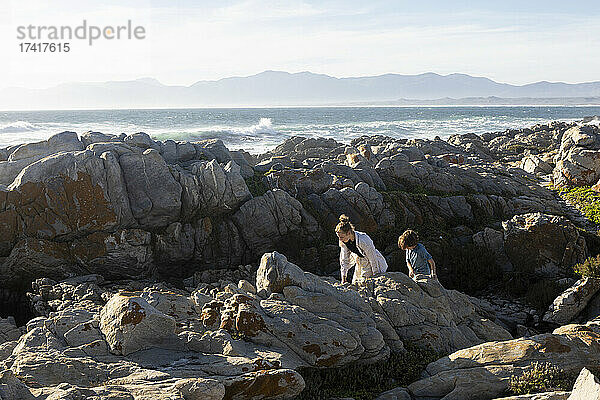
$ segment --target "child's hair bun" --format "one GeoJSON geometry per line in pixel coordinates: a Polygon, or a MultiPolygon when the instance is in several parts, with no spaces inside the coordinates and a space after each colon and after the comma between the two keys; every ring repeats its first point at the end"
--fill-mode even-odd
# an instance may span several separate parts
{"type": "Polygon", "coordinates": [[[347,215],[343,214],[341,216],[340,214],[339,221],[344,223],[345,222],[349,222],[350,220],[350,219],[347,215]]]}

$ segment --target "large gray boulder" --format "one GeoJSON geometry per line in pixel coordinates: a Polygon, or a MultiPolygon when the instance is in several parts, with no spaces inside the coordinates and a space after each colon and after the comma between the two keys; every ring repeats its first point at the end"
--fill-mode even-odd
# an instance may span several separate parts
{"type": "MultiPolygon", "coordinates": [[[[483,311],[478,309],[468,296],[458,292],[445,290],[436,280],[426,280],[415,282],[403,273],[387,273],[383,276],[371,279],[365,288],[358,293],[340,288],[309,273],[305,273],[279,253],[271,253],[263,256],[257,275],[256,289],[265,293],[283,293],[292,303],[297,304],[295,298],[304,299],[309,295],[305,292],[312,292],[316,302],[315,293],[320,293],[333,300],[337,298],[346,305],[367,315],[373,313],[377,328],[383,335],[384,340],[394,349],[398,340],[408,340],[422,346],[428,346],[438,351],[450,351],[468,346],[472,343],[482,343],[488,340],[507,339],[511,337],[509,333],[483,316],[483,311]]],[[[327,315],[332,307],[309,302],[300,304],[319,315],[327,315]]],[[[354,319],[350,313],[342,318],[349,322],[354,319]]]]}
{"type": "Polygon", "coordinates": [[[48,156],[54,154],[61,152],[78,151],[83,150],[84,146],[80,141],[76,133],[66,131],[50,137],[48,140],[34,143],[29,143],[18,146],[9,154],[6,161],[0,161],[0,184],[9,185],[24,167],[30,164],[48,156]]]}
{"type": "Polygon", "coordinates": [[[123,173],[132,213],[140,226],[152,229],[165,226],[178,219],[181,209],[181,185],[176,181],[164,160],[156,150],[148,149],[141,153],[132,152],[121,156],[119,160],[123,173]]]}
{"type": "Polygon", "coordinates": [[[502,396],[508,387],[510,378],[521,374],[535,362],[547,362],[569,373],[578,372],[592,360],[597,358],[600,352],[599,339],[600,326],[596,320],[584,325],[566,325],[549,333],[501,342],[489,342],[455,352],[428,365],[426,369],[426,377],[409,385],[408,389],[415,398],[474,399],[493,399],[502,396]]]}
{"type": "Polygon", "coordinates": [[[182,187],[182,213],[181,217],[184,221],[199,217],[220,215],[237,210],[241,204],[251,198],[250,192],[240,172],[240,168],[234,161],[230,161],[223,167],[215,160],[210,161],[201,161],[194,163],[188,171],[179,168],[178,175],[178,180],[182,187]]]}
{"type": "MultiPolygon", "coordinates": [[[[256,257],[271,249],[275,248],[278,242],[284,237],[293,238],[309,243],[315,240],[320,232],[320,228],[314,217],[305,210],[300,202],[292,197],[286,191],[275,189],[267,192],[262,196],[253,198],[242,205],[232,218],[239,230],[249,251],[256,257]]],[[[302,246],[301,242],[297,242],[296,246],[302,246]]]]}
{"type": "Polygon", "coordinates": [[[556,186],[573,186],[594,185],[600,177],[600,130],[597,126],[591,125],[584,125],[582,126],[575,126],[567,130],[562,137],[562,140],[559,151],[555,158],[556,164],[553,173],[553,181],[556,186]]]}
{"type": "Polygon", "coordinates": [[[124,293],[113,296],[100,312],[100,326],[112,353],[120,355],[125,355],[148,348],[173,334],[175,329],[175,320],[159,311],[142,298],[124,293]]]}
{"type": "Polygon", "coordinates": [[[588,303],[596,294],[600,289],[600,279],[594,278],[586,277],[579,280],[572,286],[559,295],[553,302],[543,317],[544,322],[553,323],[559,325],[563,325],[570,322],[586,307],[588,303]]]}
{"type": "Polygon", "coordinates": [[[523,271],[533,272],[546,277],[568,276],[571,266],[584,261],[589,256],[585,239],[579,232],[575,225],[566,218],[561,216],[538,213],[515,215],[512,219],[503,222],[504,238],[504,249],[512,264],[523,271]]]}

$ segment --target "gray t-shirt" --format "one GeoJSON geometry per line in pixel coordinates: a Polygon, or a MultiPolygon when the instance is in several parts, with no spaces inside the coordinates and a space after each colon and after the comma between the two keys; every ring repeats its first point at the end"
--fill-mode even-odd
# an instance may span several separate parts
{"type": "Polygon", "coordinates": [[[419,274],[430,275],[431,273],[430,265],[428,260],[432,259],[432,257],[421,243],[418,243],[414,249],[410,249],[406,250],[406,258],[407,264],[410,263],[415,274],[419,274]]]}

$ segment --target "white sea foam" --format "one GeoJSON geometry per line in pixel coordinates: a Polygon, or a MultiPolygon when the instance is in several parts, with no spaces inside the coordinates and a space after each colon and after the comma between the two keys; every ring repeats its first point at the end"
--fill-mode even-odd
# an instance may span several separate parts
{"type": "Polygon", "coordinates": [[[445,108],[416,107],[412,108],[361,108],[235,109],[127,110],[68,111],[46,112],[0,112],[0,148],[21,143],[39,141],[66,130],[82,133],[89,130],[111,134],[145,132],[157,140],[196,141],[207,139],[221,139],[230,150],[243,149],[252,153],[260,153],[270,150],[292,136],[332,138],[341,143],[348,143],[355,138],[365,135],[381,134],[399,138],[432,138],[436,136],[446,138],[454,134],[499,131],[511,128],[520,128],[553,120],[581,119],[586,115],[600,115],[600,107],[576,108],[523,107],[503,108],[494,107],[482,108],[449,107],[445,108]]]}
{"type": "Polygon", "coordinates": [[[26,121],[15,121],[10,123],[0,124],[0,133],[15,133],[30,132],[38,130],[36,126],[26,121]]]}

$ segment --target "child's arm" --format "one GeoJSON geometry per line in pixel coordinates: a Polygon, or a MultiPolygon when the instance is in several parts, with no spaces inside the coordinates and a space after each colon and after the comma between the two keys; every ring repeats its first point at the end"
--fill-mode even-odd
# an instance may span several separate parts
{"type": "Polygon", "coordinates": [[[410,262],[407,261],[406,263],[408,268],[409,273],[409,277],[412,278],[414,277],[414,273],[411,265],[410,262]]]}
{"type": "Polygon", "coordinates": [[[436,266],[435,262],[432,257],[428,261],[430,265],[431,269],[431,276],[432,278],[437,277],[436,266]]]}

